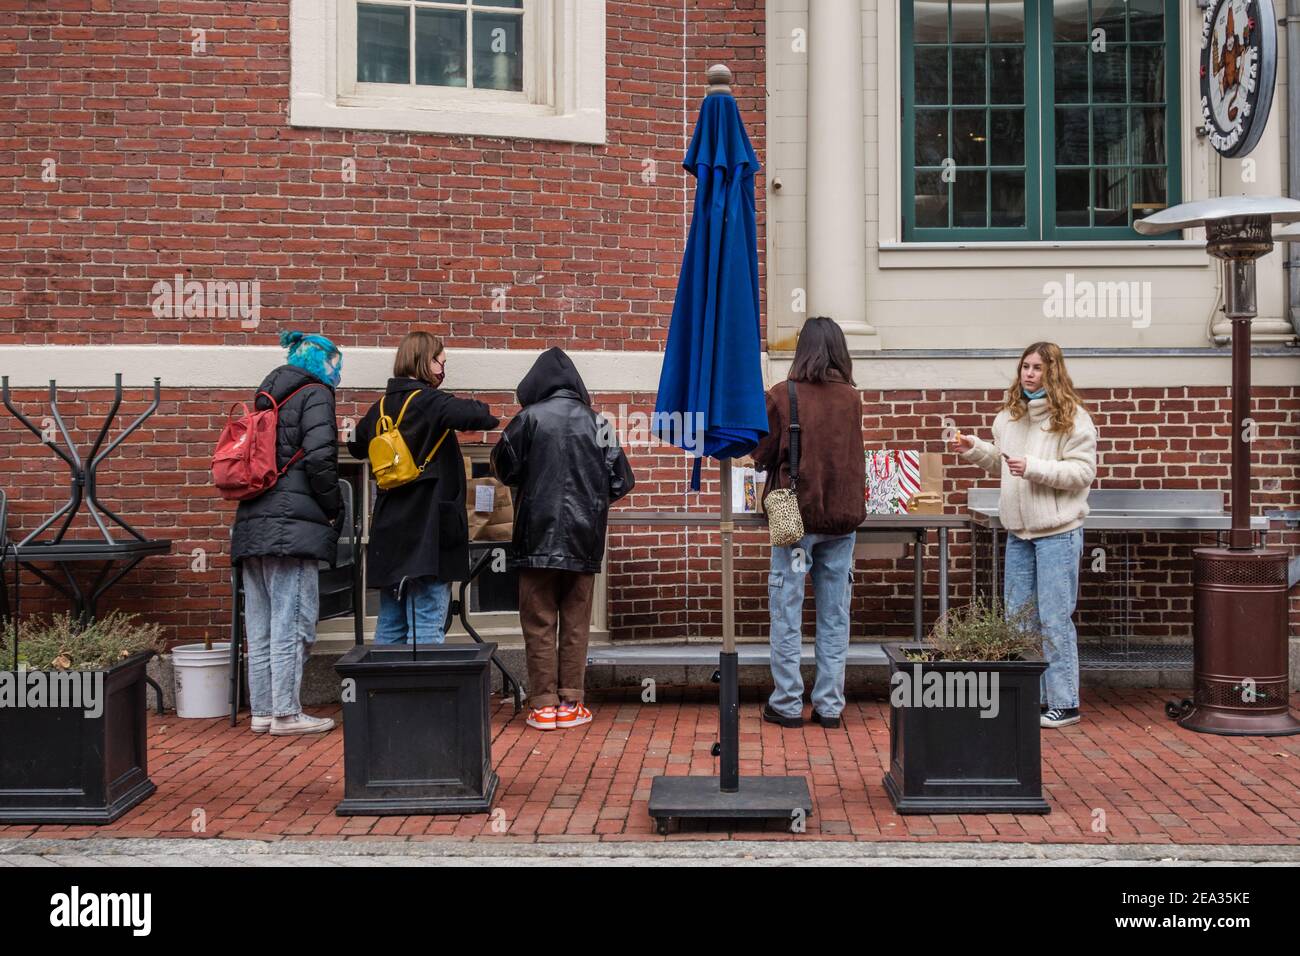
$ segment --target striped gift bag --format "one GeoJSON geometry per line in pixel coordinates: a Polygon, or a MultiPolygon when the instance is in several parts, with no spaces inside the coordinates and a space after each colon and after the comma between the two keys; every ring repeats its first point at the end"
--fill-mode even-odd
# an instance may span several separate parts
{"type": "Polygon", "coordinates": [[[921,488],[920,452],[913,450],[866,450],[866,510],[868,514],[904,514],[908,512],[908,504],[921,488]]]}

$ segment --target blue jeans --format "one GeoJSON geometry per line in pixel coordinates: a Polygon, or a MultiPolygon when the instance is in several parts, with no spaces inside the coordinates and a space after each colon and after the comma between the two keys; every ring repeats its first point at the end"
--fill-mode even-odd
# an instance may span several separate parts
{"type": "Polygon", "coordinates": [[[314,640],[319,608],[318,561],[311,559],[271,556],[245,558],[240,564],[244,590],[244,617],[248,643],[248,681],[252,715],[259,717],[291,717],[301,713],[300,692],[304,664],[314,640]]]}
{"type": "Polygon", "coordinates": [[[1030,616],[1029,625],[1037,627],[1044,634],[1043,653],[1048,666],[1040,682],[1043,701],[1051,708],[1078,708],[1079,676],[1077,634],[1072,618],[1077,600],[1084,533],[1081,527],[1065,533],[1027,540],[1008,534],[1005,563],[1004,605],[1009,615],[1033,601],[1036,605],[1036,616],[1030,616]]]}
{"type": "Polygon", "coordinates": [[[849,613],[855,532],[844,535],[808,534],[794,547],[772,547],[769,580],[771,667],[775,688],[768,701],[772,710],[786,717],[802,716],[804,688],[800,671],[802,611],[807,571],[812,573],[816,613],[815,651],[816,678],[811,700],[815,710],[824,717],[838,717],[844,708],[844,678],[849,636],[849,613]]]}
{"type": "Polygon", "coordinates": [[[376,644],[406,644],[413,636],[417,643],[444,643],[446,618],[451,596],[451,584],[438,582],[434,577],[422,577],[405,580],[398,598],[398,588],[380,588],[380,605],[374,640],[376,644]]]}

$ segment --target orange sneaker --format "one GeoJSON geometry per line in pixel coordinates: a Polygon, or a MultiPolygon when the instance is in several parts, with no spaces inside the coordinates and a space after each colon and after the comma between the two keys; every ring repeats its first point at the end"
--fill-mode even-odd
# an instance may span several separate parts
{"type": "Polygon", "coordinates": [[[591,711],[580,703],[572,704],[566,702],[561,704],[557,710],[555,724],[561,728],[570,728],[590,723],[593,719],[591,711]]]}
{"type": "Polygon", "coordinates": [[[557,709],[551,705],[544,707],[531,709],[526,720],[527,725],[540,730],[554,730],[557,726],[557,709]]]}

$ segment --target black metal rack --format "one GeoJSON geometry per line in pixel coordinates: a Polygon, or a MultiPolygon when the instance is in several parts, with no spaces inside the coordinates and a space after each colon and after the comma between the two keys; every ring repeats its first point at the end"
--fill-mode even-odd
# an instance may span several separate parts
{"type": "Polygon", "coordinates": [[[164,539],[149,539],[98,499],[98,469],[109,455],[156,411],[160,402],[160,378],[154,377],[152,404],[108,444],[104,444],[123,400],[122,373],[115,374],[114,400],[89,451],[83,456],[71,436],[59,410],[56,381],[49,381],[49,413],[66,447],[60,447],[12,403],[8,376],[0,377],[0,389],[6,409],[67,465],[69,472],[69,499],[42,523],[13,544],[9,552],[20,567],[27,570],[69,599],[75,616],[84,623],[96,618],[99,599],[146,557],[171,551],[172,541],[164,539]],[[98,529],[103,539],[64,538],[83,505],[98,529]],[[101,564],[88,595],[77,581],[70,566],[78,563],[101,564]],[[63,573],[63,581],[37,565],[53,564],[63,573]],[[63,519],[51,539],[38,540],[58,520],[63,519]],[[116,537],[106,519],[131,536],[116,537]]]}

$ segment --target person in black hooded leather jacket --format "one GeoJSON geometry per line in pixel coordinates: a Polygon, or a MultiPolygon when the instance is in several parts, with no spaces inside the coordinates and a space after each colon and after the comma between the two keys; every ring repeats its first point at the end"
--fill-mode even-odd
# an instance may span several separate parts
{"type": "Polygon", "coordinates": [[[516,389],[521,409],[504,431],[491,457],[496,478],[516,490],[511,564],[519,570],[519,609],[526,644],[531,711],[527,723],[542,730],[589,723],[592,714],[582,705],[594,578],[603,561],[609,505],[631,491],[636,481],[611,426],[592,409],[590,397],[573,362],[562,349],[552,348],[541,355],[516,389]]]}

